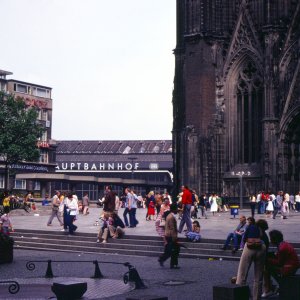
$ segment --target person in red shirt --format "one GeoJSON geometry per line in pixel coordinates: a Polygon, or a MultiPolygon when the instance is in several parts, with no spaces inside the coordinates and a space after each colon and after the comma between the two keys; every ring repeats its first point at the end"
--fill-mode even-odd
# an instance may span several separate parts
{"type": "Polygon", "coordinates": [[[182,198],[182,207],[183,213],[182,218],[180,223],[178,232],[181,233],[185,224],[186,224],[187,228],[187,232],[191,232],[192,230],[191,214],[192,198],[192,193],[188,187],[186,186],[182,186],[182,188],[181,188],[183,193],[182,198]]]}
{"type": "Polygon", "coordinates": [[[297,271],[300,266],[300,262],[297,254],[293,246],[287,242],[283,240],[283,235],[280,231],[276,230],[272,230],[269,234],[272,245],[273,244],[277,247],[277,251],[278,250],[276,254],[267,258],[266,267],[264,277],[264,288],[265,292],[262,294],[262,298],[266,298],[272,295],[275,292],[272,289],[271,275],[275,279],[280,286],[281,279],[287,276],[294,275],[297,271]]]}

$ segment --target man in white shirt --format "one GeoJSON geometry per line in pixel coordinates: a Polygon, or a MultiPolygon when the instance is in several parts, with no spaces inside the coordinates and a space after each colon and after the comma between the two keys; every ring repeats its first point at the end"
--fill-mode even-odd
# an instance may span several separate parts
{"type": "Polygon", "coordinates": [[[300,212],[300,190],[296,196],[295,195],[296,210],[298,212],[300,212]]]}

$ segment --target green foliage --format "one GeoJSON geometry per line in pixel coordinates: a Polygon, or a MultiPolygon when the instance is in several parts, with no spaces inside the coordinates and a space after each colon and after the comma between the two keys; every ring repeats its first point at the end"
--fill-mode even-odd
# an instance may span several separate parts
{"type": "Polygon", "coordinates": [[[37,161],[39,157],[39,150],[37,146],[37,140],[41,137],[44,130],[42,126],[37,123],[38,114],[35,108],[27,108],[23,98],[15,98],[14,95],[8,95],[0,91],[0,154],[7,165],[8,165],[22,161],[37,161]]]}

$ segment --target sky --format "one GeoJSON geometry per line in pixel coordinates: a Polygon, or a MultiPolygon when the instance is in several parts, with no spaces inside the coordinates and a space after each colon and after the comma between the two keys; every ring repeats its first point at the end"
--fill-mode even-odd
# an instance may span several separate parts
{"type": "Polygon", "coordinates": [[[1,38],[0,57],[0,69],[13,72],[9,78],[52,87],[53,110],[52,125],[52,138],[58,140],[124,140],[171,139],[172,121],[172,97],[174,70],[174,56],[172,52],[176,44],[176,1],[172,0],[24,0],[0,0],[1,18],[0,34],[1,38]]]}

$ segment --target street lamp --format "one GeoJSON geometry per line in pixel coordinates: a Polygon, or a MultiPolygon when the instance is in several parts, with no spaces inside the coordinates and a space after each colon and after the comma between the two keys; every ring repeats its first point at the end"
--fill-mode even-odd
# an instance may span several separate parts
{"type": "Polygon", "coordinates": [[[243,177],[246,176],[250,176],[251,174],[251,172],[249,171],[241,171],[237,172],[232,172],[231,174],[234,176],[239,176],[240,180],[240,209],[243,209],[243,177]]]}

